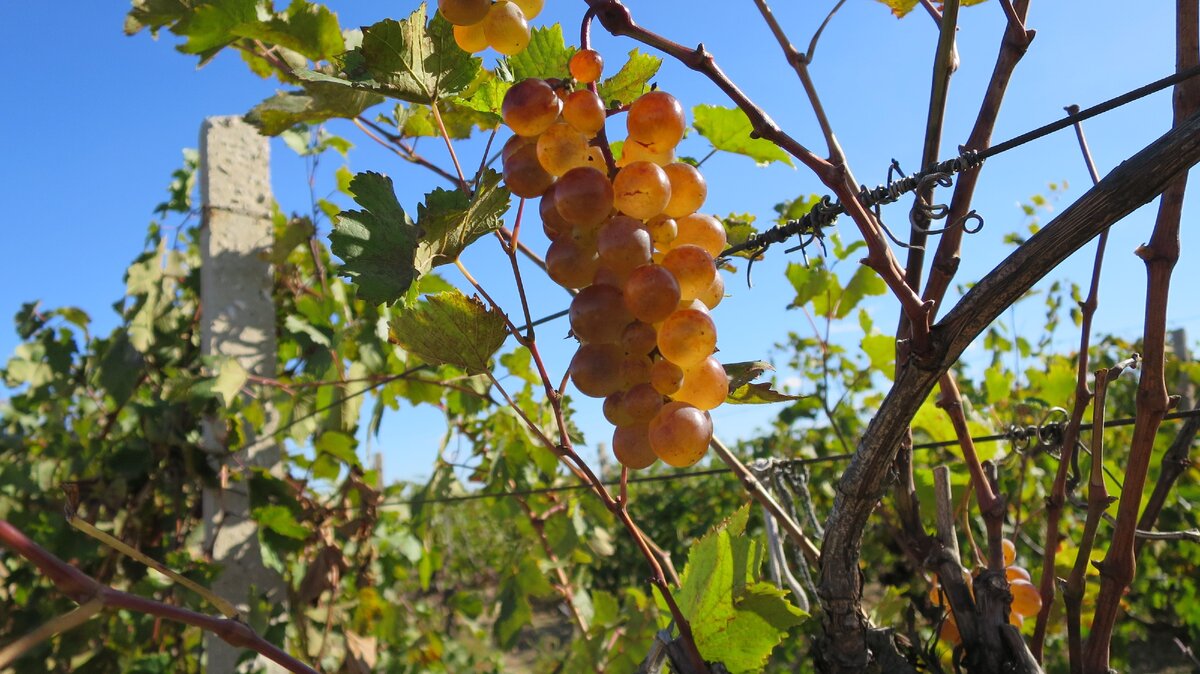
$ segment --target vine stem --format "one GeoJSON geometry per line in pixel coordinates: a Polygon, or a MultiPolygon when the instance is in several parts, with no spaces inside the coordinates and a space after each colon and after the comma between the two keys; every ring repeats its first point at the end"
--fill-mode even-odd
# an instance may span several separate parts
{"type": "Polygon", "coordinates": [[[459,187],[464,194],[471,194],[470,184],[467,180],[460,164],[451,139],[445,126],[436,101],[434,101],[430,106],[434,119],[437,124],[440,134],[444,141],[453,164],[457,173],[459,187]]]}
{"type": "Polygon", "coordinates": [[[370,138],[406,161],[423,167],[427,169],[455,185],[459,184],[458,180],[454,175],[418,154],[398,136],[387,131],[373,122],[359,115],[352,120],[355,125],[370,138]]]}
{"type": "Polygon", "coordinates": [[[21,557],[35,565],[61,592],[83,606],[97,601],[105,608],[121,609],[187,624],[212,633],[236,648],[248,649],[258,653],[291,672],[298,674],[318,674],[315,670],[265,640],[244,623],[230,619],[210,616],[104,586],[91,577],[52,554],[31,540],[9,522],[0,519],[0,542],[21,557]]]}
{"type": "Polygon", "coordinates": [[[580,630],[584,642],[590,642],[589,629],[587,620],[580,612],[578,607],[575,603],[573,585],[557,555],[554,551],[545,532],[545,521],[552,513],[548,511],[540,515],[536,514],[525,498],[517,497],[518,502],[524,511],[531,525],[537,534],[544,553],[555,570],[558,581],[557,590],[567,605],[573,619],[580,630]]]}

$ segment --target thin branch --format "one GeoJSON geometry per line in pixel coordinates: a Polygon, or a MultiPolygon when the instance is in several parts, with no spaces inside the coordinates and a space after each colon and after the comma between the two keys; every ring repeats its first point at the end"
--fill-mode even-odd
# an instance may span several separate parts
{"type": "Polygon", "coordinates": [[[457,177],[418,154],[408,144],[404,143],[401,137],[391,133],[360,115],[352,120],[355,125],[372,139],[406,161],[419,165],[431,171],[455,185],[460,185],[457,177]]]}
{"type": "Polygon", "coordinates": [[[805,62],[811,64],[814,58],[817,44],[823,32],[838,11],[844,4],[846,0],[838,0],[834,7],[828,13],[816,31],[811,39],[805,54],[805,62]]]}
{"type": "Polygon", "coordinates": [[[4,671],[18,659],[39,644],[56,635],[64,633],[82,625],[104,609],[104,603],[97,598],[93,598],[86,603],[78,606],[67,613],[55,617],[0,649],[0,671],[4,671]]]}
{"type": "Polygon", "coordinates": [[[467,180],[459,162],[450,137],[441,116],[436,100],[430,107],[434,119],[437,124],[440,134],[444,141],[453,164],[457,173],[458,185],[464,194],[470,194],[470,185],[467,180]]]}

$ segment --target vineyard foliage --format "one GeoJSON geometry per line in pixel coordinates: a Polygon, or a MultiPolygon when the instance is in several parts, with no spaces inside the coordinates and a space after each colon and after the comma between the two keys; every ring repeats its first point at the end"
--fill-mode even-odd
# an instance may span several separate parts
{"type": "MultiPolygon", "coordinates": [[[[244,119],[310,161],[345,162],[369,135],[395,149],[394,163],[355,173],[339,167],[328,198],[273,207],[273,295],[277,309],[277,378],[266,379],[200,350],[200,204],[196,203],[197,154],[188,150],[125,277],[126,293],[112,306],[120,325],[100,335],[83,309],[27,303],[14,319],[21,344],[0,369],[7,392],[0,404],[0,517],[104,584],[212,614],[204,599],[69,526],[65,509],[203,585],[219,571],[205,534],[202,490],[232,480],[249,484],[265,563],[285,579],[286,602],[228,597],[249,608],[243,619],[266,639],[325,672],[634,672],[660,640],[679,636],[670,608],[621,514],[580,482],[563,448],[608,440],[583,437],[571,421],[573,409],[600,402],[557,390],[565,363],[546,375],[535,345],[520,332],[521,306],[495,307],[455,265],[469,246],[519,258],[518,241],[545,249],[532,202],[521,206],[489,159],[509,137],[499,114],[507,90],[529,77],[568,82],[576,28],[532,22],[528,48],[512,57],[466,53],[435,6],[420,5],[362,29],[341,26],[333,9],[299,0],[278,11],[262,0],[134,0],[125,32],[174,35],[177,49],[203,65],[223,51],[235,51],[263,82],[264,99],[244,119]],[[386,483],[362,443],[415,407],[435,408],[446,422],[441,447],[425,483],[386,483]],[[213,423],[231,453],[271,424],[286,452],[284,470],[225,468],[202,448],[213,423]],[[425,166],[412,141],[494,139],[486,156],[460,156],[463,168],[425,166]],[[401,206],[393,180],[431,185],[413,213],[401,206]]],[[[863,304],[889,290],[876,271],[859,263],[867,245],[845,226],[785,268],[792,297],[758,297],[779,346],[764,357],[795,380],[772,380],[770,363],[724,363],[733,378],[728,404],[775,404],[770,426],[733,446],[818,544],[843,468],[894,379],[898,341],[863,304]]],[[[712,455],[689,472],[656,465],[628,486],[627,512],[657,555],[701,656],[731,672],[814,670],[821,631],[815,568],[792,542],[777,544],[800,592],[781,582],[764,509],[712,455]]],[[[986,356],[954,366],[971,435],[983,437],[1063,419],[1076,393],[1076,354],[1055,348],[1078,334],[1086,279],[1058,279],[1020,299],[1021,311],[1044,316],[1038,329],[1021,333],[999,321],[979,341],[986,356]]],[[[13,672],[201,672],[200,630],[126,611],[107,611],[63,637],[39,643],[11,666],[13,672]]],[[[1149,650],[1200,643],[1199,546],[1178,541],[1148,542],[1113,642],[1114,665],[1124,669],[1149,650]]],[[[954,645],[938,639],[945,612],[929,594],[933,577],[910,555],[899,514],[885,499],[864,535],[867,609],[874,624],[896,627],[927,666],[950,671],[954,645]]],[[[1062,450],[1051,433],[1025,441],[979,442],[979,459],[995,462],[1018,564],[1040,577],[1045,504],[1062,450]]],[[[915,492],[926,505],[934,502],[933,466],[949,464],[966,569],[983,568],[987,543],[951,418],[929,396],[913,420],[915,492]]],[[[30,563],[0,551],[0,647],[73,607],[30,563]]],[[[720,152],[791,165],[795,157],[757,134],[747,113],[724,100],[689,108],[690,130],[720,152]]],[[[635,48],[609,58],[596,93],[615,109],[656,88],[661,57],[635,48]]],[[[721,217],[730,244],[802,216],[818,203],[818,195],[782,195],[775,212],[721,217]]],[[[1194,464],[1179,479],[1158,524],[1165,531],[1196,529],[1200,474],[1194,464]]],[[[1105,430],[1109,492],[1118,496],[1133,429],[1119,425],[1105,430]]],[[[1111,335],[1092,339],[1091,362],[1104,368],[1143,350],[1134,336],[1111,335]]],[[[1086,509],[1072,502],[1065,511],[1057,575],[1070,575],[1086,509]]],[[[1165,379],[1194,406],[1200,364],[1169,357],[1165,379]]],[[[1046,668],[1066,671],[1066,632],[1061,604],[1051,610],[1046,668]]],[[[1109,418],[1134,416],[1137,377],[1127,373],[1108,389],[1109,418]]],[[[1009,238],[1014,248],[1035,230],[1048,199],[1038,194],[1026,207],[1029,225],[1009,238]]],[[[621,466],[605,455],[593,469],[615,495],[621,466]]],[[[726,284],[741,283],[745,256],[722,265],[726,284]]],[[[1159,433],[1156,457],[1173,441],[1179,425],[1166,422],[1159,433]]],[[[1083,614],[1090,615],[1099,585],[1090,567],[1083,614]]],[[[918,3],[887,2],[902,17],[918,3]]],[[[544,273],[522,257],[522,274],[544,273]]]]}

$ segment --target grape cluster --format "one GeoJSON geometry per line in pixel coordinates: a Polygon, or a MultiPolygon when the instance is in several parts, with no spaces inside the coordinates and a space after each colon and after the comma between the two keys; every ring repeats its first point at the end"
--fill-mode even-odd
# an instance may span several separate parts
{"type": "MultiPolygon", "coordinates": [[[[604,399],[604,415],[616,427],[611,444],[618,461],[630,468],[646,468],[659,459],[679,468],[695,464],[706,452],[713,433],[709,411],[727,399],[729,383],[723,366],[713,356],[718,335],[709,312],[721,301],[725,287],[713,261],[727,245],[725,230],[717,218],[697,212],[707,197],[707,184],[695,166],[675,160],[674,151],[687,128],[681,104],[668,93],[653,90],[629,105],[624,149],[616,173],[611,175],[597,135],[604,127],[608,112],[595,92],[531,78],[511,87],[502,104],[503,121],[517,134],[502,149],[505,181],[512,193],[525,198],[541,197],[539,209],[545,233],[551,241],[545,258],[549,274],[561,286],[579,290],[569,309],[570,328],[580,344],[570,366],[573,384],[582,394],[604,399]]],[[[575,82],[588,83],[599,77],[603,64],[597,53],[582,49],[571,58],[570,69],[575,82]]]]}
{"type": "MultiPolygon", "coordinates": [[[[1006,574],[1012,599],[1008,621],[1014,626],[1021,627],[1025,619],[1038,613],[1042,606],[1042,599],[1037,587],[1033,585],[1029,571],[1015,564],[1016,552],[1015,545],[1009,539],[1001,539],[1006,574]]],[[[961,638],[953,612],[950,612],[942,624],[940,638],[944,641],[955,644],[961,643],[961,638]]],[[[929,594],[931,601],[945,608],[950,606],[936,579],[929,594]]]]}
{"type": "Polygon", "coordinates": [[[459,47],[470,53],[480,52],[490,46],[500,54],[512,56],[525,50],[530,40],[530,30],[528,22],[537,16],[543,8],[544,0],[500,0],[494,3],[490,0],[439,0],[438,7],[443,17],[452,24],[455,40],[459,47]]]}

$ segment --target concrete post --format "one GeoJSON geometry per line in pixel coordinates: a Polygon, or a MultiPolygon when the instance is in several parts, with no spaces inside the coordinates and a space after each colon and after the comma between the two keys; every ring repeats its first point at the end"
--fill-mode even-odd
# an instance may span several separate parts
{"type": "MultiPolygon", "coordinates": [[[[201,166],[200,188],[203,207],[201,284],[202,354],[233,356],[247,372],[266,377],[274,377],[276,360],[275,309],[271,295],[272,283],[271,268],[265,257],[273,244],[268,140],[238,117],[212,117],[202,123],[200,144],[201,166]]],[[[207,546],[222,569],[211,589],[245,612],[251,598],[267,597],[275,604],[284,600],[283,583],[276,573],[264,567],[256,526],[251,518],[246,467],[264,467],[277,473],[282,452],[271,436],[277,423],[270,412],[262,437],[248,437],[245,448],[230,454],[220,424],[207,425],[203,444],[222,477],[220,487],[205,490],[203,503],[207,546]]],[[[244,652],[207,633],[205,637],[206,670],[207,674],[232,674],[244,652]]],[[[271,666],[269,672],[284,671],[271,666]]]]}

